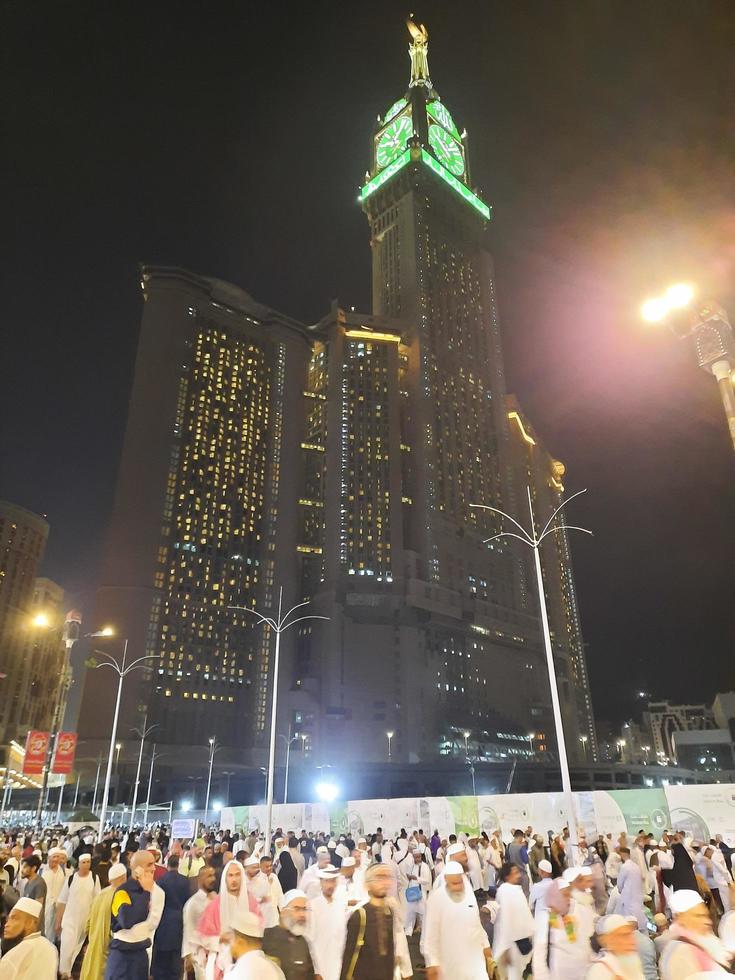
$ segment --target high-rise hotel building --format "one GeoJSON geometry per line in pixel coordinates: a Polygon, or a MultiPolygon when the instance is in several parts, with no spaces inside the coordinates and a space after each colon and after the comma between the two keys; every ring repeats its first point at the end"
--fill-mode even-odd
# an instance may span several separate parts
{"type": "MultiPolygon", "coordinates": [[[[153,658],[127,696],[129,713],[145,701],[159,741],[202,746],[210,736],[238,750],[242,763],[262,762],[271,665],[268,636],[238,605],[273,611],[279,586],[288,605],[311,599],[310,611],[328,618],[304,623],[284,636],[278,733],[304,734],[306,757],[317,765],[386,760],[390,731],[392,758],[413,762],[458,753],[493,759],[529,754],[531,730],[539,748],[553,749],[548,681],[539,628],[538,606],[527,557],[509,540],[486,541],[501,529],[497,518],[472,504],[491,504],[524,519],[525,485],[539,474],[517,450],[517,422],[509,416],[491,258],[483,244],[490,210],[471,182],[467,141],[429,78],[426,33],[412,24],[410,87],[382,116],[371,142],[370,169],[360,195],[369,226],[373,260],[373,313],[361,314],[334,307],[319,323],[306,327],[261,306],[236,287],[173,269],[143,269],[145,306],[129,419],[97,617],[119,622],[135,653],[153,658]]],[[[557,670],[571,753],[581,757],[580,735],[592,731],[587,679],[566,542],[546,568],[549,594],[560,610],[557,670]]],[[[110,707],[92,684],[81,724],[107,730],[110,707]]]]}

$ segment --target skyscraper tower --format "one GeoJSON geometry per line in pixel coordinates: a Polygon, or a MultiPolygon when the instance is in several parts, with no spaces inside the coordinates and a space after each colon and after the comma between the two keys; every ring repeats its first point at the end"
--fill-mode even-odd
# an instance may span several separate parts
{"type": "MultiPolygon", "coordinates": [[[[371,145],[371,166],[359,196],[370,225],[373,266],[373,314],[364,315],[336,310],[316,327],[308,390],[318,464],[308,497],[309,573],[303,589],[330,622],[308,626],[302,635],[289,720],[311,732],[316,755],[325,761],[355,752],[374,762],[386,759],[389,730],[393,760],[413,761],[466,751],[465,731],[472,755],[494,758],[530,755],[529,731],[550,748],[549,699],[534,590],[528,588],[524,557],[506,542],[483,543],[500,529],[494,517],[470,505],[488,503],[514,514],[521,491],[514,481],[492,260],[482,241],[490,210],[472,184],[467,141],[429,77],[427,30],[409,21],[411,74],[408,89],[380,118],[371,145]]],[[[564,703],[576,720],[576,699],[570,687],[564,703]]]]}

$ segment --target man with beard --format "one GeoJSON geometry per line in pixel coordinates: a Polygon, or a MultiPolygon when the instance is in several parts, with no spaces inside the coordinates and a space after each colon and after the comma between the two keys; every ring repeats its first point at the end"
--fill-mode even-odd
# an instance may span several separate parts
{"type": "Polygon", "coordinates": [[[444,869],[444,887],[433,892],[429,899],[426,917],[424,952],[427,980],[484,980],[492,974],[493,964],[489,940],[480,920],[478,907],[471,885],[467,880],[460,864],[449,860],[444,869]]]}
{"type": "Polygon", "coordinates": [[[674,915],[674,922],[669,931],[670,939],[661,958],[660,968],[662,980],[685,980],[696,975],[728,974],[732,956],[712,930],[712,922],[707,908],[698,892],[686,890],[676,891],[671,900],[671,909],[674,915]]]}
{"type": "Polygon", "coordinates": [[[634,922],[617,914],[603,916],[597,923],[596,932],[602,952],[599,958],[593,962],[586,975],[587,980],[644,980],[642,965],[637,952],[636,929],[634,922]]]}
{"type": "Polygon", "coordinates": [[[397,918],[396,903],[388,899],[388,894],[394,884],[392,872],[386,864],[378,863],[370,867],[366,875],[366,884],[370,900],[351,914],[347,924],[347,935],[339,980],[393,980],[397,966],[403,978],[413,976],[405,934],[397,918]]]}
{"type": "Polygon", "coordinates": [[[316,974],[308,942],[306,938],[307,908],[307,898],[304,892],[294,888],[283,896],[280,903],[280,924],[265,929],[263,939],[263,951],[268,958],[277,962],[287,980],[315,980],[316,974]]]}

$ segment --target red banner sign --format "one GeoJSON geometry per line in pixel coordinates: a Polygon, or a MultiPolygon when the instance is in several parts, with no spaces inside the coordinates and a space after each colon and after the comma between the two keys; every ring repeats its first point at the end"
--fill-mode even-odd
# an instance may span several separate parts
{"type": "Polygon", "coordinates": [[[77,734],[73,732],[59,732],[57,735],[55,749],[52,762],[51,772],[57,774],[68,774],[72,772],[74,762],[77,739],[77,734]]]}
{"type": "Polygon", "coordinates": [[[23,773],[26,775],[38,775],[42,774],[46,761],[46,756],[50,738],[50,733],[41,731],[29,731],[27,736],[23,766],[23,773]]]}

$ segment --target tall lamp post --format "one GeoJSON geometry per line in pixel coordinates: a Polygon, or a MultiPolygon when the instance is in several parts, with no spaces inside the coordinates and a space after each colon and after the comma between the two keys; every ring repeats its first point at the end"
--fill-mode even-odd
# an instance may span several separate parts
{"type": "Polygon", "coordinates": [[[692,307],[695,293],[691,285],[679,283],[670,287],[663,296],[650,299],[643,304],[641,311],[643,318],[649,322],[667,322],[675,335],[681,339],[692,339],[699,367],[713,375],[717,383],[731,439],[735,449],[735,337],[726,311],[715,302],[708,302],[694,309],[688,323],[681,328],[677,312],[692,307]]]}
{"type": "Polygon", "coordinates": [[[214,756],[217,750],[216,737],[214,736],[209,738],[210,753],[209,758],[209,762],[208,777],[205,804],[205,827],[208,823],[209,805],[214,756]]]}
{"type": "Polygon", "coordinates": [[[152,788],[153,773],[155,761],[165,755],[165,753],[158,753],[156,750],[156,744],[154,743],[152,747],[147,794],[144,810],[144,826],[147,826],[148,822],[148,818],[152,788]]]}
{"type": "Polygon", "coordinates": [[[95,665],[95,669],[105,667],[110,668],[119,676],[116,701],[110,738],[108,759],[100,815],[100,839],[104,831],[107,813],[110,787],[116,743],[117,731],[122,691],[125,678],[130,672],[138,668],[147,660],[158,659],[155,655],[143,656],[127,664],[128,639],[124,639],[123,652],[121,664],[110,655],[98,650],[98,653],[108,659],[95,665]]]}
{"type": "Polygon", "coordinates": [[[587,750],[588,736],[584,735],[579,735],[579,739],[583,746],[585,762],[587,761],[587,750]]]}
{"type": "Polygon", "coordinates": [[[518,532],[503,531],[485,540],[484,544],[505,537],[517,539],[533,550],[534,556],[541,621],[560,766],[562,788],[565,799],[571,843],[575,845],[577,841],[577,833],[567,753],[548,618],[542,568],[540,556],[540,547],[544,539],[551,534],[568,530],[578,530],[591,535],[589,529],[563,524],[554,524],[555,518],[568,503],[586,491],[578,491],[557,507],[541,531],[537,534],[530,487],[526,487],[530,519],[530,532],[509,515],[497,508],[480,504],[470,504],[471,507],[487,510],[503,517],[509,521],[516,527],[518,532]]]}
{"type": "Polygon", "coordinates": [[[277,713],[277,704],[280,658],[280,638],[282,633],[303,621],[317,619],[326,620],[330,617],[315,615],[302,616],[289,621],[289,617],[298,609],[308,605],[308,601],[297,604],[282,615],[283,588],[280,586],[277,618],[268,617],[248,606],[230,606],[229,608],[244,611],[254,615],[259,623],[267,625],[276,637],[274,654],[270,736],[269,743],[269,761],[267,775],[265,853],[270,853],[274,783],[277,713]]]}
{"type": "MultiPolygon", "coordinates": [[[[70,684],[69,665],[72,647],[81,637],[69,637],[66,624],[61,628],[64,640],[65,654],[63,667],[55,701],[51,730],[49,734],[49,739],[35,819],[36,827],[40,829],[42,821],[42,813],[51,765],[51,761],[55,742],[62,719],[61,715],[66,693],[70,684]]],[[[49,625],[46,614],[40,613],[32,621],[34,627],[42,629],[55,629],[49,625]]],[[[107,627],[99,631],[84,634],[84,638],[110,637],[113,633],[111,628],[107,627]]]]}
{"type": "Polygon", "coordinates": [[[393,731],[386,731],[387,743],[387,755],[389,764],[392,760],[392,738],[395,736],[393,731]]]}
{"type": "Polygon", "coordinates": [[[301,739],[303,745],[306,739],[306,735],[291,734],[292,729],[289,724],[288,737],[280,734],[279,738],[283,739],[286,745],[285,773],[284,778],[284,803],[288,803],[288,783],[289,777],[290,755],[291,744],[301,739]]]}
{"type": "Polygon", "coordinates": [[[536,736],[536,732],[532,732],[528,734],[529,746],[530,751],[532,758],[534,755],[534,740],[536,736]]]}
{"type": "Polygon", "coordinates": [[[141,729],[133,729],[133,733],[140,735],[140,747],[135,782],[129,830],[133,830],[140,780],[142,761],[145,741],[147,737],[158,725],[147,726],[147,712],[141,729]]]}

